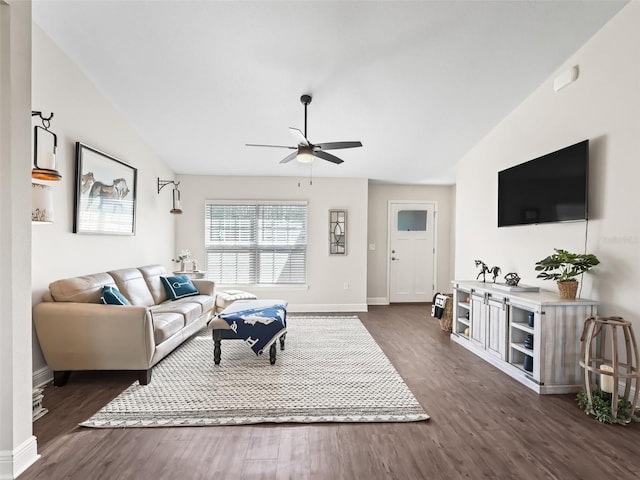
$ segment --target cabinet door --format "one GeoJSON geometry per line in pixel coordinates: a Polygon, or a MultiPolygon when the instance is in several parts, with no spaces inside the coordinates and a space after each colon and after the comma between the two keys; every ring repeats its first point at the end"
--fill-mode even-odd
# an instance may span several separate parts
{"type": "Polygon", "coordinates": [[[484,295],[472,294],[471,301],[471,323],[469,327],[470,329],[470,340],[474,343],[483,348],[484,348],[485,336],[485,299],[484,295]]]}
{"type": "Polygon", "coordinates": [[[507,341],[506,335],[507,329],[507,311],[506,304],[501,300],[493,299],[489,299],[486,308],[486,332],[485,349],[491,354],[502,360],[505,360],[506,345],[507,341]]]}

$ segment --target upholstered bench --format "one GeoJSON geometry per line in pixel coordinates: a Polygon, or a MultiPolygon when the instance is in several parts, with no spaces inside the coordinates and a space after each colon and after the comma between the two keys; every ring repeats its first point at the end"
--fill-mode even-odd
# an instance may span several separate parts
{"type": "Polygon", "coordinates": [[[251,293],[239,290],[229,290],[225,291],[220,291],[216,293],[216,302],[215,313],[219,313],[221,312],[235,302],[241,300],[253,300],[257,299],[256,295],[251,293]]]}
{"type": "Polygon", "coordinates": [[[214,343],[214,364],[219,365],[221,358],[221,339],[243,339],[252,350],[259,356],[269,348],[270,363],[275,365],[276,357],[276,344],[279,339],[281,351],[285,349],[286,321],[286,314],[287,302],[282,300],[237,300],[216,315],[208,324],[208,328],[212,330],[212,335],[214,343]]]}

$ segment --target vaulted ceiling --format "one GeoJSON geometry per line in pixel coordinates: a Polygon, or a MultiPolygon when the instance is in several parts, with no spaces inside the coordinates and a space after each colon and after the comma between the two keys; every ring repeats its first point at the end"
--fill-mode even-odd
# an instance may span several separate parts
{"type": "Polygon", "coordinates": [[[624,6],[626,1],[246,1],[136,0],[98,1],[33,0],[34,21],[74,61],[177,174],[295,176],[308,174],[310,167],[296,162],[279,164],[289,150],[247,147],[246,143],[294,145],[288,127],[305,128],[301,94],[314,96],[308,108],[308,137],[313,142],[360,140],[364,147],[333,152],[345,161],[339,166],[318,159],[313,165],[313,176],[368,178],[380,182],[419,184],[454,184],[456,162],[624,6]]]}

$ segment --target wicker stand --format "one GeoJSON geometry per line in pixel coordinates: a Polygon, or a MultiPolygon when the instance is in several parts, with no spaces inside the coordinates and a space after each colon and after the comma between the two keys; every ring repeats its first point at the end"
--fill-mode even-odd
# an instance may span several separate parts
{"type": "Polygon", "coordinates": [[[581,341],[580,365],[584,370],[584,388],[589,402],[593,403],[592,391],[596,383],[596,375],[599,375],[601,390],[612,394],[611,405],[611,413],[613,418],[617,418],[619,387],[620,380],[624,383],[624,392],[622,397],[636,408],[640,391],[640,374],[638,370],[638,349],[631,323],[619,317],[590,317],[585,320],[581,341]],[[625,347],[624,351],[619,351],[618,341],[619,335],[623,335],[625,347]],[[608,358],[605,352],[610,353],[608,358]],[[632,391],[634,392],[631,400],[632,391]]]}

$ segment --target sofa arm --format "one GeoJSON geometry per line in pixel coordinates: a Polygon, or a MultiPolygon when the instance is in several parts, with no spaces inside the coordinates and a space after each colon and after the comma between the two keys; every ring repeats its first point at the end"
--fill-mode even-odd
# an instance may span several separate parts
{"type": "Polygon", "coordinates": [[[205,295],[214,296],[215,288],[215,282],[210,280],[200,279],[192,279],[192,282],[198,290],[200,294],[205,295]]]}
{"type": "Polygon", "coordinates": [[[149,308],[144,306],[126,306],[65,302],[44,302],[34,306],[33,317],[38,339],[46,361],[50,369],[54,371],[83,370],[141,370],[150,368],[155,348],[152,317],[149,308]]]}

